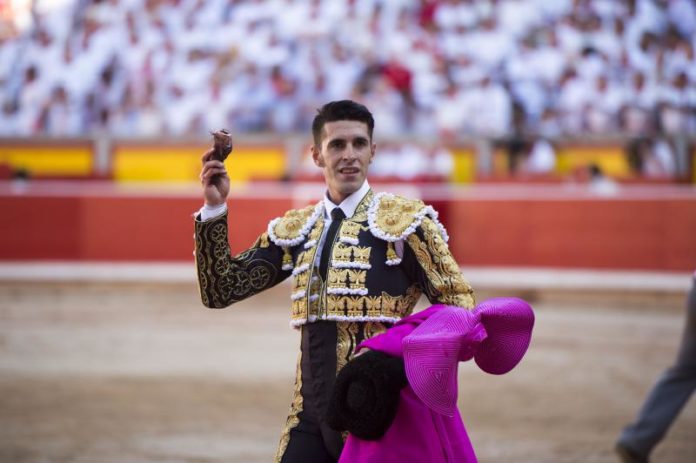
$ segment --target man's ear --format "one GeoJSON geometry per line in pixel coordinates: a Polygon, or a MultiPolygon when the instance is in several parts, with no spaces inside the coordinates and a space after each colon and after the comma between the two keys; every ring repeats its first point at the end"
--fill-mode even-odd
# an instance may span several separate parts
{"type": "Polygon", "coordinates": [[[323,157],[321,154],[320,150],[315,146],[317,145],[312,145],[311,148],[312,157],[316,166],[323,168],[325,165],[323,157]]]}
{"type": "Polygon", "coordinates": [[[371,144],[371,154],[369,162],[370,163],[372,162],[374,157],[376,153],[376,149],[377,147],[375,143],[371,144]]]}

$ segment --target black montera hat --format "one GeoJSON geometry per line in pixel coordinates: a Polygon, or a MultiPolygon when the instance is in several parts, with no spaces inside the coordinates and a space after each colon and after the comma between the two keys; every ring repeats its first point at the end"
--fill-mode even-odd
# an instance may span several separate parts
{"type": "Polygon", "coordinates": [[[402,359],[375,351],[370,351],[353,359],[341,370],[336,379],[333,392],[327,410],[327,424],[338,431],[348,431],[356,437],[366,440],[377,440],[385,434],[395,417],[399,402],[400,390],[408,384],[402,359]]]}

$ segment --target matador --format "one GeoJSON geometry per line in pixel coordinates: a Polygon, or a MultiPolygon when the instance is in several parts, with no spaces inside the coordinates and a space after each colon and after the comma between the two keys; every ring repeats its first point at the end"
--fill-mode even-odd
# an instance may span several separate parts
{"type": "Polygon", "coordinates": [[[343,100],[328,103],[318,110],[312,125],[313,143],[311,150],[314,163],[323,171],[327,191],[321,201],[301,209],[291,210],[271,221],[252,247],[233,257],[229,246],[226,202],[229,192],[229,180],[224,163],[210,150],[204,155],[201,175],[205,204],[195,217],[195,253],[200,295],[204,305],[211,308],[223,308],[254,295],[292,276],[290,324],[301,332],[294,395],[275,459],[278,463],[335,462],[339,459],[345,436],[329,427],[325,421],[326,408],[337,372],[352,358],[355,347],[363,341],[383,332],[399,320],[411,314],[422,294],[431,302],[471,309],[474,305],[473,292],[448,248],[448,236],[434,209],[421,201],[383,192],[373,192],[367,180],[368,169],[377,149],[373,141],[374,119],[366,107],[353,101],[343,100]]]}

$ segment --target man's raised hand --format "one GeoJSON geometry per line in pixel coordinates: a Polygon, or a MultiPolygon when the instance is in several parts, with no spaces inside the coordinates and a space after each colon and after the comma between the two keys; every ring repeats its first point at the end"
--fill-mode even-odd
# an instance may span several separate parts
{"type": "Polygon", "coordinates": [[[214,142],[212,148],[203,155],[202,159],[203,167],[200,176],[201,182],[204,188],[204,195],[205,203],[210,206],[217,206],[226,202],[230,187],[229,177],[224,166],[224,162],[231,152],[233,147],[231,134],[226,129],[222,129],[211,133],[214,142]]]}

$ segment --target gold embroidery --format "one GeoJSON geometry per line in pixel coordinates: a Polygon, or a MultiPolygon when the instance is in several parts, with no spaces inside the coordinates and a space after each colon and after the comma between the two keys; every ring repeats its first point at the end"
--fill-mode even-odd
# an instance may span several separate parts
{"type": "Polygon", "coordinates": [[[340,315],[344,315],[345,311],[345,303],[347,298],[345,296],[327,295],[326,298],[326,306],[329,313],[340,315]]]}
{"type": "Polygon", "coordinates": [[[302,319],[306,317],[307,311],[307,298],[303,296],[302,298],[292,301],[292,319],[302,319]]]}
{"type": "Polygon", "coordinates": [[[292,257],[290,253],[289,248],[285,247],[283,249],[284,254],[283,255],[282,262],[283,270],[286,270],[288,266],[292,267],[292,257]]]}
{"type": "Polygon", "coordinates": [[[296,262],[296,266],[298,267],[305,264],[309,265],[311,262],[313,255],[312,249],[307,251],[303,251],[299,253],[296,262]]]}
{"type": "Polygon", "coordinates": [[[358,317],[363,316],[363,297],[349,297],[351,298],[346,298],[347,316],[358,317]]]}
{"type": "Polygon", "coordinates": [[[328,288],[346,288],[346,281],[348,277],[348,269],[341,269],[329,268],[328,273],[328,288]]]}
{"type": "Polygon", "coordinates": [[[367,214],[369,207],[372,202],[374,195],[371,189],[361,201],[355,211],[353,216],[350,220],[354,222],[367,222],[367,214]]]}
{"type": "Polygon", "coordinates": [[[368,264],[371,251],[371,247],[366,247],[354,246],[352,247],[354,262],[360,262],[358,263],[368,264]]]}
{"type": "Polygon", "coordinates": [[[334,246],[332,253],[332,260],[339,262],[351,262],[351,252],[352,248],[341,243],[337,242],[334,246]]]}
{"type": "Polygon", "coordinates": [[[282,432],[278,448],[274,459],[274,463],[280,463],[289,443],[290,435],[290,431],[299,424],[299,414],[303,409],[303,398],[301,394],[302,381],[301,374],[301,350],[297,360],[295,384],[293,398],[290,409],[289,415],[286,421],[286,424],[282,432]]]}
{"type": "Polygon", "coordinates": [[[270,244],[267,231],[259,236],[253,247],[266,248],[268,248],[270,244]]]}
{"type": "Polygon", "coordinates": [[[353,353],[357,344],[357,336],[359,329],[359,323],[351,322],[337,322],[337,345],[336,349],[337,367],[336,372],[338,373],[353,356],[353,353]]]}
{"type": "Polygon", "coordinates": [[[346,220],[342,222],[339,236],[342,238],[346,238],[352,240],[358,240],[358,235],[362,227],[361,227],[360,223],[350,220],[346,220]]]}
{"type": "Polygon", "coordinates": [[[421,240],[416,232],[407,237],[407,242],[413,251],[428,280],[431,288],[426,288],[430,301],[467,308],[474,308],[473,290],[463,277],[459,268],[441,236],[435,223],[428,218],[424,218],[421,228],[426,241],[421,240]]]}
{"type": "Polygon", "coordinates": [[[386,256],[387,260],[392,262],[397,260],[400,258],[399,257],[395,250],[393,242],[389,241],[391,242],[388,242],[386,256]]]}
{"type": "Polygon", "coordinates": [[[293,289],[293,293],[297,291],[306,289],[307,285],[309,281],[310,271],[305,271],[295,275],[293,289]]]}
{"type": "Polygon", "coordinates": [[[393,316],[396,312],[398,297],[392,296],[385,292],[382,292],[382,298],[381,296],[382,302],[381,311],[383,315],[388,316],[393,316]]]}
{"type": "Polygon", "coordinates": [[[314,204],[301,209],[287,211],[283,217],[277,222],[273,228],[273,232],[277,238],[285,240],[290,240],[298,238],[301,234],[302,228],[308,220],[313,214],[315,209],[314,204]]]}
{"type": "MultiPolygon", "coordinates": [[[[325,295],[326,301],[326,315],[357,317],[387,317],[396,319],[403,318],[411,313],[421,295],[418,286],[414,285],[407,290],[405,295],[393,296],[385,292],[378,296],[332,295],[325,295]]],[[[307,306],[304,298],[293,302],[293,319],[305,319],[305,313],[296,311],[307,306]]],[[[310,301],[310,313],[318,316],[318,300],[310,301]]]]}
{"type": "Polygon", "coordinates": [[[308,239],[311,240],[317,240],[320,238],[324,223],[323,219],[319,219],[315,224],[310,231],[308,239]]]}
{"type": "Polygon", "coordinates": [[[366,315],[369,317],[379,317],[381,314],[381,298],[377,296],[365,296],[364,301],[366,309],[366,315]]]}
{"type": "Polygon", "coordinates": [[[329,279],[328,283],[328,287],[334,289],[364,289],[367,274],[365,270],[343,269],[338,269],[330,268],[328,274],[329,279]]]}
{"type": "Polygon", "coordinates": [[[417,303],[420,298],[421,294],[416,285],[409,287],[405,295],[400,297],[397,303],[397,309],[398,311],[397,316],[402,318],[410,315],[413,309],[417,303]]]}
{"type": "Polygon", "coordinates": [[[387,329],[386,325],[381,322],[366,322],[364,326],[364,341],[371,338],[386,331],[387,329]]]}
{"type": "Polygon", "coordinates": [[[365,287],[366,276],[367,274],[366,270],[358,270],[348,269],[347,272],[349,281],[350,289],[364,289],[365,287]]]}
{"type": "Polygon", "coordinates": [[[416,218],[415,214],[425,206],[422,201],[409,199],[403,197],[387,195],[380,198],[377,209],[375,223],[379,229],[391,235],[400,236],[415,222],[416,218]]]}
{"type": "Polygon", "coordinates": [[[274,254],[269,254],[269,249],[260,247],[264,238],[264,234],[258,238],[254,246],[236,256],[231,257],[227,235],[227,213],[209,222],[195,222],[196,256],[198,283],[202,302],[208,307],[222,308],[251,296],[269,287],[278,276],[278,270],[274,254]]]}

